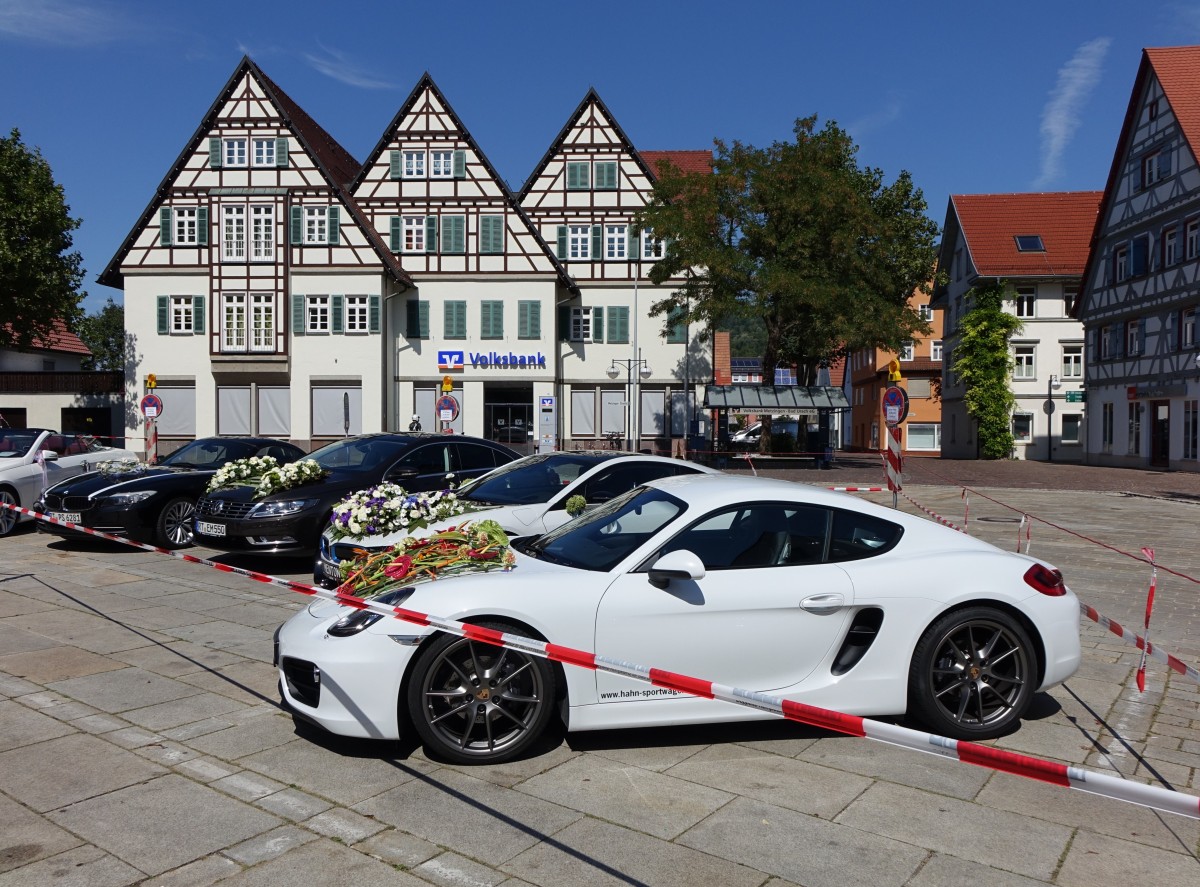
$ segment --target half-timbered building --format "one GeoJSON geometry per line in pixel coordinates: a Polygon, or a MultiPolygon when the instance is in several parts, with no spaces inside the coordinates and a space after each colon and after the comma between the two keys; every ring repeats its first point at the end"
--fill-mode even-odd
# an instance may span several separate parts
{"type": "Polygon", "coordinates": [[[1200,139],[1200,46],[1144,49],[1111,166],[1085,272],[1079,314],[1086,330],[1088,354],[1087,393],[1090,417],[1087,436],[1087,460],[1094,464],[1200,470],[1200,358],[1195,321],[1200,303],[1200,171],[1196,157],[1200,139]]]}

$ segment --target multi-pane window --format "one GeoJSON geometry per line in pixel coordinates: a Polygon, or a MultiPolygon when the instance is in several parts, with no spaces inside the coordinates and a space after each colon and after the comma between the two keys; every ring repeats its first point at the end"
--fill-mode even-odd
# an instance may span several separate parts
{"type": "Polygon", "coordinates": [[[425,169],[426,155],[424,151],[403,151],[403,164],[402,169],[404,178],[425,178],[425,169]]]}
{"type": "Polygon", "coordinates": [[[327,243],[329,238],[328,225],[328,208],[323,206],[304,207],[304,217],[303,242],[307,244],[322,244],[327,243]]]}
{"type": "Polygon", "coordinates": [[[170,333],[175,334],[192,334],[194,330],[193,323],[193,296],[171,296],[170,301],[170,333]]]}
{"type": "Polygon", "coordinates": [[[1142,187],[1149,187],[1169,176],[1171,172],[1171,154],[1166,151],[1159,151],[1142,158],[1142,187]]]}
{"type": "Polygon", "coordinates": [[[1164,267],[1168,267],[1176,264],[1179,260],[1178,245],[1178,230],[1175,226],[1163,231],[1162,240],[1162,262],[1164,267]]]}
{"type": "Polygon", "coordinates": [[[1100,359],[1108,359],[1114,356],[1115,350],[1113,346],[1112,326],[1106,326],[1100,329],[1100,359]]]}
{"type": "Polygon", "coordinates": [[[368,320],[368,297],[363,295],[345,297],[345,333],[365,333],[369,331],[368,320]]]}
{"type": "Polygon", "coordinates": [[[403,250],[407,253],[424,253],[426,246],[425,240],[426,224],[424,216],[404,216],[403,221],[403,250]]]}
{"type": "Polygon", "coordinates": [[[275,218],[273,206],[253,206],[251,210],[251,259],[255,261],[270,261],[274,260],[275,234],[275,218]]]}
{"type": "Polygon", "coordinates": [[[1181,311],[1180,318],[1180,347],[1184,349],[1188,349],[1196,347],[1197,342],[1196,335],[1196,309],[1192,308],[1181,311]]]}
{"type": "Polygon", "coordinates": [[[664,245],[663,241],[654,237],[652,231],[648,229],[643,229],[641,236],[641,255],[642,259],[655,261],[663,258],[664,254],[664,245]]]}
{"type": "Polygon", "coordinates": [[[250,300],[251,324],[251,334],[250,351],[275,351],[275,343],[274,294],[251,294],[250,300]]]}
{"type": "Polygon", "coordinates": [[[1129,406],[1129,419],[1128,428],[1129,432],[1127,452],[1131,455],[1139,455],[1141,451],[1141,435],[1142,419],[1145,405],[1139,402],[1131,402],[1129,406]]]}
{"type": "Polygon", "coordinates": [[[568,232],[568,258],[572,260],[587,260],[591,258],[591,225],[570,225],[568,232]]]}
{"type": "Polygon", "coordinates": [[[941,361],[943,358],[943,344],[942,340],[931,340],[931,360],[936,361],[941,361]]]}
{"type": "Polygon", "coordinates": [[[453,178],[453,150],[436,150],[430,152],[431,178],[453,178]]]}
{"type": "Polygon", "coordinates": [[[223,294],[221,350],[227,352],[243,352],[248,351],[270,352],[275,350],[274,294],[238,294],[223,294]]]}
{"type": "Polygon", "coordinates": [[[1102,404],[1102,448],[1106,451],[1111,451],[1114,440],[1114,432],[1115,424],[1114,420],[1115,410],[1115,405],[1111,402],[1102,404]]]}
{"type": "Polygon", "coordinates": [[[307,309],[306,332],[311,334],[316,333],[330,333],[330,297],[327,295],[307,296],[307,309]]]}
{"type": "Polygon", "coordinates": [[[223,167],[246,167],[248,162],[247,138],[226,138],[223,143],[223,167]]]}
{"type": "Polygon", "coordinates": [[[1198,450],[1200,426],[1198,421],[1200,401],[1194,400],[1184,401],[1183,444],[1183,458],[1195,460],[1200,458],[1200,450],[1198,450]]]}
{"type": "Polygon", "coordinates": [[[571,308],[571,316],[570,341],[588,342],[592,340],[591,331],[592,308],[571,308]]]}
{"type": "Polygon", "coordinates": [[[1128,246],[1123,245],[1115,250],[1114,259],[1114,274],[1116,282],[1121,282],[1127,279],[1129,276],[1128,246]]]}
{"type": "Polygon", "coordinates": [[[1200,256],[1200,219],[1192,219],[1187,222],[1185,230],[1185,243],[1186,259],[1191,260],[1200,256]]]}
{"type": "Polygon", "coordinates": [[[1035,300],[1036,290],[1032,287],[1018,287],[1015,301],[1016,311],[1017,318],[1027,319],[1035,317],[1035,300]]]}
{"type": "Polygon", "coordinates": [[[1061,374],[1063,379],[1083,379],[1083,345],[1063,345],[1063,351],[1062,370],[1061,374]]]}
{"type": "Polygon", "coordinates": [[[1140,322],[1136,320],[1132,320],[1125,323],[1126,354],[1130,356],[1138,355],[1142,352],[1141,326],[1140,322]]]}
{"type": "Polygon", "coordinates": [[[1064,314],[1067,318],[1073,316],[1078,298],[1078,286],[1065,286],[1063,291],[1064,307],[1064,314]]]}
{"type": "Polygon", "coordinates": [[[1035,347],[1031,345],[1019,345],[1014,348],[1014,367],[1013,378],[1026,380],[1035,378],[1035,347]]]}
{"type": "Polygon", "coordinates": [[[932,309],[930,305],[926,304],[918,305],[918,312],[919,316],[922,321],[929,322],[932,318],[932,309]]]}
{"type": "Polygon", "coordinates": [[[222,209],[222,259],[229,261],[240,261],[246,259],[246,207],[237,205],[224,205],[222,209]]]}
{"type": "Polygon", "coordinates": [[[223,298],[223,317],[221,343],[223,351],[230,351],[239,352],[247,350],[247,317],[246,294],[225,294],[223,298]]]}
{"type": "Polygon", "coordinates": [[[913,361],[915,354],[915,349],[913,340],[907,340],[902,346],[899,355],[899,360],[904,361],[913,361]]]}
{"type": "Polygon", "coordinates": [[[627,255],[627,225],[605,225],[605,260],[624,260],[627,255]]]}
{"type": "Polygon", "coordinates": [[[174,244],[180,246],[195,245],[199,244],[199,210],[195,208],[181,208],[174,210],[174,244]]]}
{"type": "Polygon", "coordinates": [[[273,137],[269,138],[257,138],[253,140],[253,165],[257,167],[274,167],[276,164],[276,139],[273,137]]]}

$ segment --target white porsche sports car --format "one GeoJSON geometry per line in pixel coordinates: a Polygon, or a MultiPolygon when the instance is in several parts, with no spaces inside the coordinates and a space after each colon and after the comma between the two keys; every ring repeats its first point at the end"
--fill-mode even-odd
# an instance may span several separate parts
{"type": "MultiPolygon", "coordinates": [[[[970,739],[992,738],[1016,726],[1035,693],[1069,678],[1080,664],[1079,605],[1058,570],[1034,558],[1013,554],[927,520],[810,486],[759,478],[695,475],[658,480],[633,490],[542,536],[517,540],[512,571],[470,574],[398,588],[376,598],[390,605],[499,629],[634,663],[858,715],[912,715],[938,734],[970,739]]],[[[578,668],[319,600],[279,627],[275,653],[283,698],[295,714],[336,734],[392,740],[413,727],[432,754],[458,762],[496,763],[526,752],[556,715],[573,731],[761,719],[770,716],[743,706],[690,696],[603,671],[578,668]]]]}

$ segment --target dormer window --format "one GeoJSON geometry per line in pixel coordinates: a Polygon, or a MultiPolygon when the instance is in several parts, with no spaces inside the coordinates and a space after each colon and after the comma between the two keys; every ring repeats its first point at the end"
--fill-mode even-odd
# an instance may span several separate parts
{"type": "Polygon", "coordinates": [[[1031,234],[1014,236],[1018,252],[1045,252],[1045,247],[1040,235],[1031,234]]]}

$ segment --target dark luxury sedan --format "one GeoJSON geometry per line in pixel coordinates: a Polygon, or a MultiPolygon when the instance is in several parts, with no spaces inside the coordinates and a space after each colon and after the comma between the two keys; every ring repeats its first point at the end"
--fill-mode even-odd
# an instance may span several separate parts
{"type": "Polygon", "coordinates": [[[196,506],[194,532],[196,543],[223,550],[287,555],[316,554],[320,535],[329,519],[333,505],[351,493],[384,481],[396,483],[409,492],[433,491],[480,476],[521,456],[505,445],[475,437],[421,433],[380,433],[361,435],[332,443],[308,455],[329,473],[322,479],[258,497],[253,486],[236,486],[217,490],[201,498],[196,506]]]}
{"type": "MultiPolygon", "coordinates": [[[[91,471],[46,488],[34,509],[82,526],[171,548],[183,547],[192,544],[192,518],[195,505],[216,470],[231,461],[256,456],[272,456],[281,464],[292,462],[306,455],[303,450],[287,442],[269,438],[239,437],[212,437],[192,441],[154,465],[131,462],[121,470],[91,471]]],[[[67,537],[84,535],[65,527],[39,520],[40,531],[67,537]]]]}

